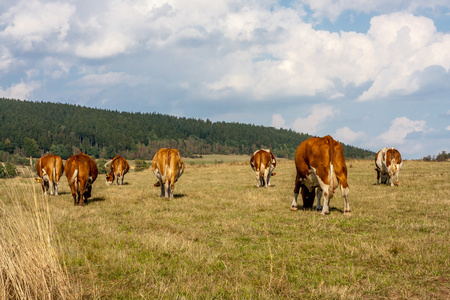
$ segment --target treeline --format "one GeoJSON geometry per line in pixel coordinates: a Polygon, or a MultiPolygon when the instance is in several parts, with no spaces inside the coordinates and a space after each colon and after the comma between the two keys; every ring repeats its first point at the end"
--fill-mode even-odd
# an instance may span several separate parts
{"type": "MultiPolygon", "coordinates": [[[[204,121],[206,120],[171,116],[158,113],[133,113],[91,108],[75,105],[47,102],[34,102],[0,98],[0,151],[23,156],[39,157],[47,152],[55,153],[66,159],[71,155],[81,151],[96,158],[111,158],[118,154],[130,159],[151,159],[159,148],[170,147],[179,149],[184,156],[212,154],[250,154],[261,148],[269,148],[278,157],[293,158],[298,145],[311,136],[288,130],[247,124],[204,121]]],[[[374,158],[374,152],[343,144],[346,158],[374,158]]]]}
{"type": "Polygon", "coordinates": [[[450,158],[450,153],[446,153],[446,151],[443,151],[436,156],[432,155],[434,156],[429,155],[425,157],[423,157],[422,161],[435,161],[439,162],[448,161],[450,158]]]}

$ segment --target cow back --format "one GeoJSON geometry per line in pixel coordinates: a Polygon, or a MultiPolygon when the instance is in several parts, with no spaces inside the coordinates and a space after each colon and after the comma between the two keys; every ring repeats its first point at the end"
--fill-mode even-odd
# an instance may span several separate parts
{"type": "Polygon", "coordinates": [[[260,168],[261,156],[261,152],[259,149],[252,154],[250,161],[251,166],[254,171],[258,171],[260,168]]]}
{"type": "Polygon", "coordinates": [[[253,170],[256,171],[260,170],[261,166],[264,165],[266,169],[267,168],[272,164],[275,169],[276,164],[276,160],[273,154],[270,150],[261,149],[254,152],[251,157],[250,162],[251,165],[253,170]]]}
{"type": "Polygon", "coordinates": [[[331,136],[328,135],[324,137],[316,137],[310,138],[300,144],[296,151],[295,162],[297,171],[301,178],[306,178],[310,173],[310,168],[314,168],[319,178],[327,184],[331,184],[333,187],[337,186],[337,180],[336,176],[341,178],[345,177],[345,188],[346,184],[347,170],[342,145],[338,142],[334,140],[331,136]],[[329,177],[331,163],[333,166],[333,179],[329,177]],[[334,182],[330,182],[331,179],[334,182]]]}
{"type": "Polygon", "coordinates": [[[78,170],[77,177],[80,177],[87,181],[88,181],[92,184],[96,179],[98,175],[98,169],[96,164],[94,160],[89,156],[83,153],[79,153],[70,157],[66,162],[65,174],[69,181],[69,183],[74,179],[73,177],[76,170],[78,170]]]}
{"type": "Polygon", "coordinates": [[[124,172],[124,173],[128,172],[129,168],[129,165],[126,159],[121,156],[117,156],[115,157],[114,157],[111,163],[111,171],[115,173],[118,172],[124,172]]]}
{"type": "Polygon", "coordinates": [[[375,157],[375,164],[378,169],[384,171],[385,173],[387,168],[388,169],[392,164],[397,165],[402,165],[402,158],[400,153],[397,149],[386,147],[378,151],[375,157]]]}
{"type": "Polygon", "coordinates": [[[316,137],[310,138],[300,144],[296,151],[295,162],[297,170],[300,174],[300,178],[306,178],[310,173],[310,168],[315,168],[317,173],[322,180],[328,177],[328,175],[325,168],[330,165],[331,159],[331,150],[335,151],[334,150],[333,144],[327,136],[322,138],[316,137]]]}
{"type": "Polygon", "coordinates": [[[45,174],[49,177],[50,180],[55,181],[59,181],[62,170],[62,160],[60,156],[52,154],[47,154],[39,159],[36,166],[36,169],[38,176],[42,178],[45,174]]]}
{"type": "Polygon", "coordinates": [[[152,163],[152,169],[155,174],[159,173],[163,181],[168,177],[175,175],[177,179],[184,171],[184,163],[177,149],[166,148],[162,148],[157,152],[153,158],[152,163]]]}
{"type": "Polygon", "coordinates": [[[63,171],[63,161],[61,157],[56,155],[55,156],[55,176],[54,180],[59,181],[63,171]]]}

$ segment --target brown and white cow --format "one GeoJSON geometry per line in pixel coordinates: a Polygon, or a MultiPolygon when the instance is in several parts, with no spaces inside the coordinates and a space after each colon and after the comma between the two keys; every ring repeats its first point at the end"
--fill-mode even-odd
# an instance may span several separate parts
{"type": "Polygon", "coordinates": [[[40,182],[43,190],[44,194],[47,195],[47,191],[52,195],[58,195],[58,190],[59,182],[63,168],[63,162],[61,157],[57,155],[51,154],[47,154],[39,159],[36,166],[38,177],[35,178],[37,182],[40,182]]]}
{"type": "Polygon", "coordinates": [[[256,187],[264,186],[267,188],[270,184],[271,176],[276,174],[272,173],[276,166],[276,160],[274,156],[270,150],[264,149],[259,150],[255,151],[251,157],[250,162],[252,168],[256,174],[256,187]]]}
{"type": "Polygon", "coordinates": [[[291,210],[297,210],[297,199],[299,191],[302,187],[303,209],[312,208],[317,187],[317,210],[322,209],[322,214],[329,214],[329,201],[333,196],[336,189],[340,183],[341,193],[344,199],[344,214],[350,214],[350,208],[348,199],[349,191],[349,187],[347,183],[347,169],[343,153],[343,148],[341,144],[333,139],[330,135],[323,137],[313,137],[301,143],[297,149],[295,157],[295,162],[297,174],[295,179],[294,198],[291,206],[291,210]],[[324,205],[321,209],[320,200],[323,193],[324,199],[324,205]]]}
{"type": "Polygon", "coordinates": [[[98,169],[95,161],[89,156],[83,153],[79,153],[70,157],[66,162],[65,169],[65,174],[68,180],[71,191],[74,201],[74,205],[82,205],[87,204],[87,199],[91,197],[92,185],[95,181],[98,175],[98,169]]]}
{"type": "Polygon", "coordinates": [[[184,170],[184,163],[180,155],[178,150],[169,148],[162,148],[157,152],[153,158],[152,163],[152,169],[154,173],[159,181],[161,189],[161,196],[173,198],[174,186],[179,177],[183,174],[184,170]]]}
{"type": "Polygon", "coordinates": [[[402,166],[402,160],[401,155],[398,150],[392,147],[390,148],[386,147],[377,152],[375,157],[375,161],[377,176],[377,184],[378,186],[381,176],[381,183],[388,184],[389,180],[391,186],[398,186],[399,183],[398,180],[399,173],[402,166]]]}
{"type": "Polygon", "coordinates": [[[126,159],[120,156],[115,156],[113,159],[105,164],[105,168],[110,162],[110,171],[106,176],[106,183],[107,185],[111,185],[114,181],[115,178],[116,180],[116,184],[119,185],[123,185],[124,175],[129,171],[130,167],[126,159]]]}

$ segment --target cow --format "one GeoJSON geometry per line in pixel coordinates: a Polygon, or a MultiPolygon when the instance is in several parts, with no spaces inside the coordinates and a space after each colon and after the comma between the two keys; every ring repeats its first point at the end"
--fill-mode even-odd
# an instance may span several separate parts
{"type": "Polygon", "coordinates": [[[267,189],[270,185],[271,176],[276,174],[272,173],[276,166],[276,160],[274,156],[270,150],[261,149],[256,151],[252,155],[250,159],[250,164],[252,168],[256,174],[256,187],[265,186],[267,189]]]}
{"type": "Polygon", "coordinates": [[[87,200],[91,197],[92,185],[95,181],[98,175],[98,169],[95,161],[89,156],[83,153],[79,153],[70,157],[66,162],[65,169],[65,174],[68,180],[71,191],[74,201],[74,205],[81,205],[87,204],[87,200]]]}
{"type": "Polygon", "coordinates": [[[178,150],[169,148],[162,148],[154,155],[152,162],[152,169],[158,180],[161,188],[161,197],[168,197],[173,198],[174,186],[179,177],[183,174],[184,170],[184,163],[180,155],[178,150]]]}
{"type": "Polygon", "coordinates": [[[308,139],[300,144],[296,151],[295,160],[295,164],[297,173],[295,181],[294,198],[290,209],[294,211],[298,209],[297,200],[300,188],[302,189],[301,193],[303,201],[303,209],[307,209],[312,208],[317,187],[317,203],[316,210],[322,209],[321,215],[329,214],[329,202],[339,184],[341,192],[344,199],[344,215],[350,215],[350,209],[348,197],[349,193],[349,187],[347,181],[347,169],[343,153],[343,148],[341,144],[333,139],[330,135],[323,137],[313,137],[308,139]],[[324,204],[321,209],[320,200],[323,193],[324,199],[324,204]]]}
{"type": "Polygon", "coordinates": [[[39,159],[36,166],[38,177],[34,178],[37,182],[41,183],[42,189],[46,196],[48,191],[52,195],[58,195],[58,190],[59,182],[63,168],[63,162],[61,157],[57,155],[51,154],[47,154],[39,159]]]}
{"type": "Polygon", "coordinates": [[[399,183],[398,180],[399,173],[402,166],[402,160],[400,152],[396,149],[392,147],[390,148],[386,147],[377,152],[375,159],[375,163],[377,175],[377,186],[379,183],[381,177],[381,183],[386,184],[390,183],[391,186],[398,186],[399,183]]]}
{"type": "Polygon", "coordinates": [[[114,181],[115,178],[116,180],[116,184],[119,185],[123,185],[124,178],[125,174],[129,171],[130,167],[126,159],[120,156],[116,156],[110,161],[109,161],[105,164],[105,168],[110,162],[110,171],[106,176],[106,183],[107,185],[111,185],[114,181]]]}

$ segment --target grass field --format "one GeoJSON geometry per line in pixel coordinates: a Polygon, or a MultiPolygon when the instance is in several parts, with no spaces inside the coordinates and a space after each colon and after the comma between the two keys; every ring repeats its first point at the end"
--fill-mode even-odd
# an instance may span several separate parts
{"type": "MultiPolygon", "coordinates": [[[[44,207],[39,210],[48,211],[56,252],[71,279],[74,298],[137,299],[450,299],[450,162],[438,163],[405,160],[401,171],[399,187],[377,185],[373,161],[347,161],[351,216],[343,217],[343,200],[339,192],[331,201],[330,215],[322,216],[316,211],[290,211],[295,175],[293,161],[279,160],[270,188],[255,188],[256,180],[248,162],[249,156],[222,164],[191,164],[187,158],[185,172],[175,186],[175,199],[159,198],[160,189],[152,186],[157,179],[150,170],[125,175],[125,186],[106,186],[104,174],[95,181],[89,206],[74,207],[65,176],[61,180],[59,197],[40,197],[40,186],[27,177],[0,181],[0,197],[3,215],[8,213],[15,194],[28,195],[32,204],[34,189],[44,207]]],[[[34,206],[25,202],[20,205],[34,206]]]]}

